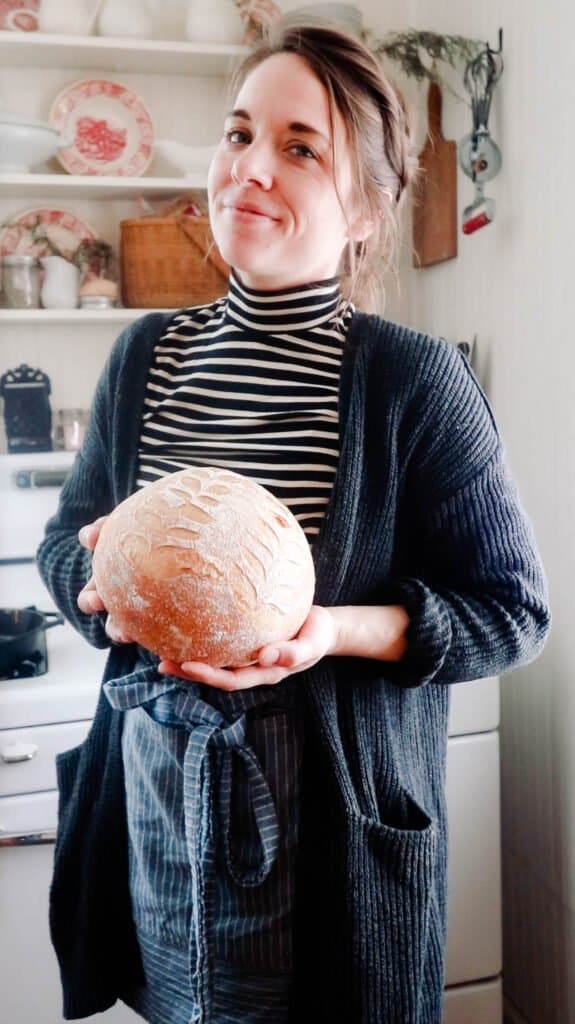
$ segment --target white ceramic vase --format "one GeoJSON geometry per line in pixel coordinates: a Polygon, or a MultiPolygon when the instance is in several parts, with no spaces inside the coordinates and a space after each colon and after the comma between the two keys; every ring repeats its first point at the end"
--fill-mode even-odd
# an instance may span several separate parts
{"type": "Polygon", "coordinates": [[[40,295],[42,306],[47,309],[58,308],[77,308],[79,299],[80,270],[76,265],[57,255],[40,258],[44,271],[44,277],[40,295]]]}
{"type": "Polygon", "coordinates": [[[185,27],[186,38],[191,42],[222,44],[239,44],[243,42],[244,26],[240,16],[240,12],[233,0],[188,0],[188,4],[185,27]]]}

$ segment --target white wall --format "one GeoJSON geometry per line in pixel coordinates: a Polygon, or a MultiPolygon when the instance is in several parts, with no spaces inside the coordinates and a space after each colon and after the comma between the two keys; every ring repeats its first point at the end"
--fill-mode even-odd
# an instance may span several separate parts
{"type": "MultiPolygon", "coordinates": [[[[575,7],[567,0],[553,0],[545,4],[530,0],[413,0],[408,11],[398,3],[378,3],[363,4],[367,19],[381,31],[406,25],[482,38],[496,45],[499,25],[503,28],[505,68],[494,98],[490,127],[503,152],[503,169],[485,191],[497,200],[496,222],[471,236],[459,235],[459,258],[430,269],[413,271],[405,260],[407,295],[401,314],[416,326],[454,339],[478,336],[479,372],[493,404],[525,506],[532,518],[549,579],[554,623],[546,651],[534,665],[506,676],[502,688],[502,744],[504,859],[504,983],[506,994],[530,1024],[572,1024],[575,1020],[575,657],[572,649],[575,566],[575,384],[574,306],[572,276],[575,221],[575,140],[573,130],[573,48],[575,36],[575,7]]],[[[470,130],[470,112],[446,96],[444,103],[444,135],[457,139],[470,130]]],[[[459,211],[472,199],[472,183],[460,174],[459,211]]],[[[425,110],[423,91],[419,93],[420,109],[425,110]]]]}

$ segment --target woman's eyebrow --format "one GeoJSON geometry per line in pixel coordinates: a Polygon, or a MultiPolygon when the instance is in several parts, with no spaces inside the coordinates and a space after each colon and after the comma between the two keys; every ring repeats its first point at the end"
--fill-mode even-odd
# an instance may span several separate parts
{"type": "MultiPolygon", "coordinates": [[[[330,139],[325,133],[309,125],[299,121],[293,121],[288,126],[288,130],[301,134],[312,135],[322,139],[328,147],[330,145],[330,139]]],[[[231,110],[227,113],[226,118],[237,118],[248,121],[253,120],[247,110],[240,108],[236,108],[231,110]]]]}
{"type": "Polygon", "coordinates": [[[329,147],[330,144],[330,139],[325,133],[311,126],[301,122],[296,121],[290,123],[289,130],[301,134],[312,135],[322,139],[329,147]]]}

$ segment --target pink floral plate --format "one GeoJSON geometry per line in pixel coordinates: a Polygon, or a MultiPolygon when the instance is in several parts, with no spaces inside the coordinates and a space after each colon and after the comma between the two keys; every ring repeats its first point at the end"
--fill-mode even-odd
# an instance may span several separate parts
{"type": "Polygon", "coordinates": [[[38,20],[39,0],[0,0],[0,30],[35,31],[38,29],[38,20]]]}
{"type": "Polygon", "coordinates": [[[47,235],[52,244],[66,257],[71,258],[82,240],[95,240],[98,236],[93,229],[74,215],[59,209],[35,208],[24,211],[13,218],[0,233],[0,256],[15,254],[40,256],[49,255],[51,250],[42,236],[47,235]]]}
{"type": "Polygon", "coordinates": [[[50,113],[50,123],[65,136],[73,141],[71,145],[58,151],[58,160],[70,174],[87,175],[137,176],[143,174],[152,159],[154,138],[152,119],[141,98],[125,87],[109,80],[89,79],[79,81],[63,90],[55,100],[50,113]]]}

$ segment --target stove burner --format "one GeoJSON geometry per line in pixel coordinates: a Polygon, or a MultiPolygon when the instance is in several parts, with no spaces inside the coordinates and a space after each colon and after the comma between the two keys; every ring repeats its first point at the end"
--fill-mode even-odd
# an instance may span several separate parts
{"type": "Polygon", "coordinates": [[[23,659],[11,668],[7,673],[0,676],[0,680],[6,680],[24,678],[28,678],[42,675],[47,672],[47,661],[46,652],[42,653],[40,650],[36,650],[27,657],[23,659]]]}

